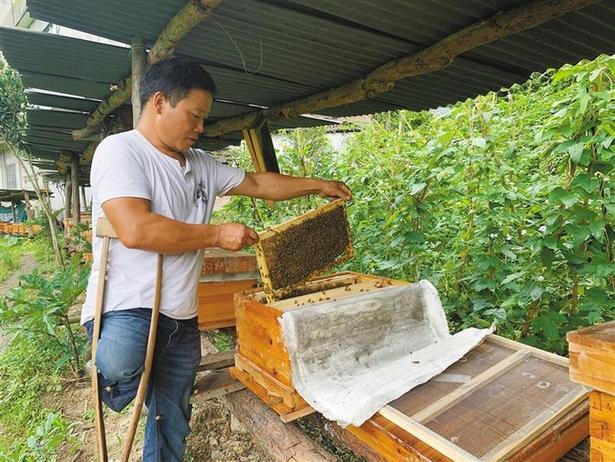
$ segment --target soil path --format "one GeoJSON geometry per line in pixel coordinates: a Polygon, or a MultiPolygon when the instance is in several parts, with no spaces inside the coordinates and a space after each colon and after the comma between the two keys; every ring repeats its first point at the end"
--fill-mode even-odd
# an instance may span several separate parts
{"type": "Polygon", "coordinates": [[[23,275],[31,273],[37,265],[36,259],[34,257],[31,253],[25,253],[21,256],[20,265],[4,282],[0,283],[0,297],[5,295],[10,289],[17,286],[19,282],[19,278],[23,275]]]}

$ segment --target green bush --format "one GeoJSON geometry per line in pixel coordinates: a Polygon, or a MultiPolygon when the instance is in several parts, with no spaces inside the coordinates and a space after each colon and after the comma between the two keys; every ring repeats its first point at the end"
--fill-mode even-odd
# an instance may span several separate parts
{"type": "MultiPolygon", "coordinates": [[[[601,56],[595,60],[536,75],[524,84],[433,111],[377,114],[351,139],[343,153],[335,154],[326,142],[324,129],[311,129],[287,134],[279,156],[282,172],[344,179],[354,192],[354,199],[348,210],[357,257],[343,268],[409,280],[429,279],[437,286],[453,327],[488,326],[496,320],[502,334],[560,353],[566,352],[565,331],[615,318],[615,199],[611,179],[615,165],[615,85],[615,57],[601,56]]],[[[315,198],[297,200],[268,209],[262,202],[234,197],[216,219],[243,222],[261,230],[320,203],[315,198]]],[[[239,163],[245,166],[249,159],[244,153],[239,163]]]]}

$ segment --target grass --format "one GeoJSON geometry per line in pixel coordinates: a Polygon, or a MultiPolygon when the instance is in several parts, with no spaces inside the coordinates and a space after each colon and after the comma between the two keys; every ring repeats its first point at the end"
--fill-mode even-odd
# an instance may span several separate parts
{"type": "Polygon", "coordinates": [[[41,344],[40,340],[31,339],[24,336],[17,336],[0,353],[0,428],[0,460],[10,462],[25,461],[44,461],[53,460],[54,455],[61,444],[69,438],[70,424],[54,409],[46,408],[40,398],[47,393],[56,393],[61,390],[60,379],[62,371],[54,366],[62,353],[60,349],[52,344],[41,344]]]}
{"type": "Polygon", "coordinates": [[[19,265],[20,261],[20,257],[23,251],[22,247],[25,239],[11,236],[0,236],[0,282],[4,282],[19,265]]]}

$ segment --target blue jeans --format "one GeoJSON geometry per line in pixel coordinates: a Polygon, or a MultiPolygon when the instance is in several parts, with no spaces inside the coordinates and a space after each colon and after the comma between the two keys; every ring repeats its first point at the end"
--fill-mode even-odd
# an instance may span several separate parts
{"type": "MultiPolygon", "coordinates": [[[[160,313],[154,359],[145,403],[149,412],[146,424],[142,462],[183,462],[187,436],[190,431],[189,424],[191,413],[190,397],[201,356],[200,335],[196,317],[188,320],[174,320],[160,313]]],[[[95,361],[99,374],[102,401],[109,407],[118,412],[133,400],[136,394],[144,363],[151,316],[151,310],[144,308],[127,309],[103,314],[101,334],[98,344],[95,361]]],[[[93,320],[84,324],[91,341],[92,338],[93,320]]]]}

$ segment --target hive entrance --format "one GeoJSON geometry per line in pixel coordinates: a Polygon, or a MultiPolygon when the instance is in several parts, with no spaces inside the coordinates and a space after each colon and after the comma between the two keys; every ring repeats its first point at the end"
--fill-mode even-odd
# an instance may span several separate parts
{"type": "Polygon", "coordinates": [[[280,299],[296,291],[296,286],[344,261],[350,259],[353,253],[349,226],[343,200],[336,200],[317,209],[283,223],[260,234],[260,240],[256,248],[257,258],[267,297],[271,301],[280,299]]]}

